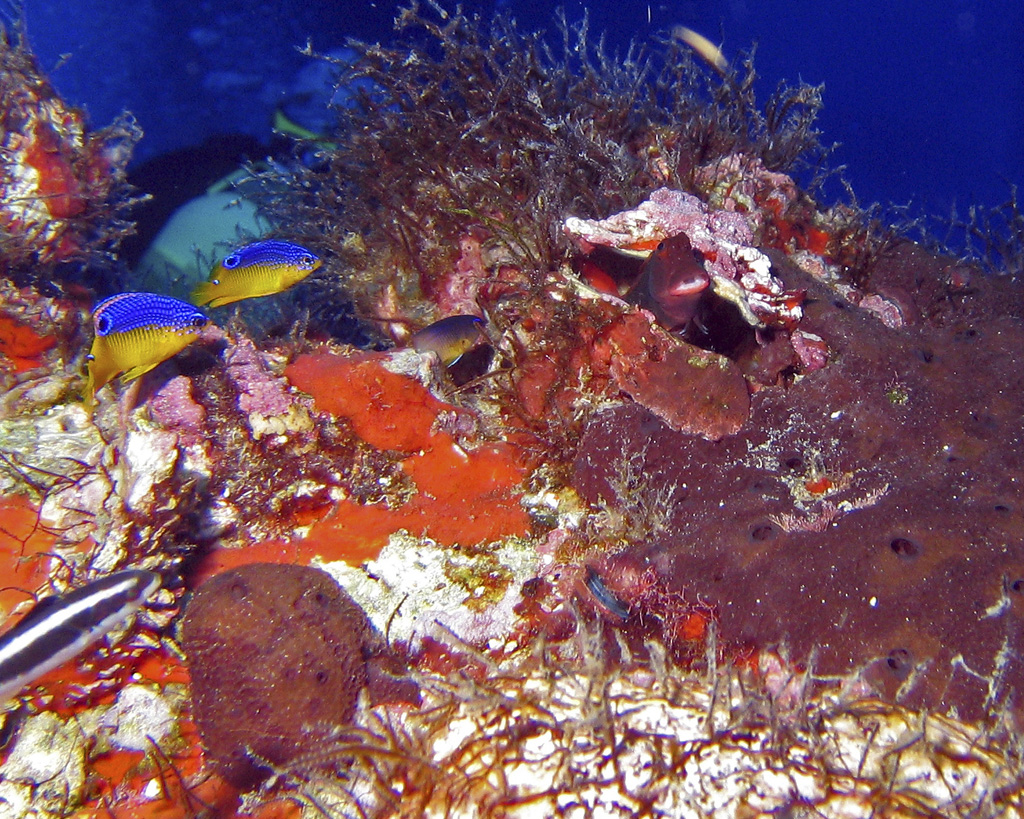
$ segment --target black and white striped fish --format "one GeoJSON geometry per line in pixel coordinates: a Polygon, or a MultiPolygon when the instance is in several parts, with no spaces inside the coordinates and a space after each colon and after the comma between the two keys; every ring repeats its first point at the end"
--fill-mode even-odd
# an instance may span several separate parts
{"type": "Polygon", "coordinates": [[[159,574],[143,570],[125,570],[95,580],[65,594],[43,598],[12,628],[0,637],[0,704],[19,693],[23,688],[45,673],[71,660],[137,611],[161,584],[159,574]]]}

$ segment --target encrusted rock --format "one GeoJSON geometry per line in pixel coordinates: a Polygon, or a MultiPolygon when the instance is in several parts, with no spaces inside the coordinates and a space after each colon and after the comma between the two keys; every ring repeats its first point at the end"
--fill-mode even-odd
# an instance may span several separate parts
{"type": "Polygon", "coordinates": [[[629,314],[611,328],[605,342],[609,349],[610,371],[617,386],[636,401],[661,418],[672,429],[717,440],[740,430],[749,413],[749,397],[745,379],[736,366],[725,357],[699,349],[676,339],[657,327],[649,324],[643,314],[629,314]]]}

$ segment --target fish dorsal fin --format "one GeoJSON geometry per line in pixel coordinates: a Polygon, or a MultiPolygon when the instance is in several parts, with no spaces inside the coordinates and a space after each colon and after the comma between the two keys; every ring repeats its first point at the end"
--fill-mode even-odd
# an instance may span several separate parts
{"type": "Polygon", "coordinates": [[[36,602],[23,617],[19,620],[17,624],[3,636],[12,632],[29,628],[35,623],[39,622],[45,618],[54,608],[60,599],[60,595],[51,595],[36,602]]]}

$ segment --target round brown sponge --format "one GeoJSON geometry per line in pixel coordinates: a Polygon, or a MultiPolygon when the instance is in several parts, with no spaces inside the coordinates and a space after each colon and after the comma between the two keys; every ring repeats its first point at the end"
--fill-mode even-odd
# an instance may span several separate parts
{"type": "Polygon", "coordinates": [[[367,681],[366,659],[373,636],[365,613],[326,573],[314,568],[281,564],[252,564],[215,576],[201,587],[186,608],[182,631],[191,679],[194,718],[210,760],[225,779],[240,789],[249,789],[270,773],[262,763],[284,764],[311,746],[311,736],[349,722],[355,712],[358,696],[367,681]]]}

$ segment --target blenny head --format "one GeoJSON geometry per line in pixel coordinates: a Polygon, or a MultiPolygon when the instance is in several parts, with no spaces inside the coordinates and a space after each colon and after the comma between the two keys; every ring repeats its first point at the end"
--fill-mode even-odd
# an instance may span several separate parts
{"type": "Polygon", "coordinates": [[[643,265],[639,278],[627,295],[627,300],[653,313],[660,324],[671,330],[685,327],[695,316],[703,296],[711,281],[701,259],[684,232],[662,240],[643,265]]]}

